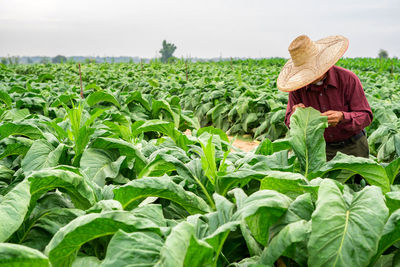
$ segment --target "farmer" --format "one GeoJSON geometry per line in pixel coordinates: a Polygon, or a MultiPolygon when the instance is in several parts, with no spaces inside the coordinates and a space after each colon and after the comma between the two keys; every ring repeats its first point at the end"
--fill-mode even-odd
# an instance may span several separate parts
{"type": "Polygon", "coordinates": [[[329,126],[324,133],[326,145],[327,160],[331,160],[338,151],[350,155],[369,158],[369,151],[367,139],[364,128],[371,123],[373,115],[364,93],[360,80],[355,74],[348,70],[334,65],[343,55],[348,47],[348,39],[342,36],[332,36],[313,42],[308,36],[302,35],[292,41],[288,49],[291,57],[281,71],[277,80],[277,87],[282,91],[290,93],[285,118],[285,124],[289,127],[291,114],[298,108],[312,107],[320,111],[322,116],[327,116],[329,126]]]}

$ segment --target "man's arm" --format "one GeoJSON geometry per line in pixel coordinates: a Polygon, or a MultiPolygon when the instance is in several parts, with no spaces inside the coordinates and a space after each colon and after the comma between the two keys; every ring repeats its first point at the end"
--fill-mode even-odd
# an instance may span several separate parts
{"type": "Polygon", "coordinates": [[[297,107],[305,107],[304,104],[300,103],[302,102],[300,98],[294,93],[296,92],[289,92],[289,96],[286,113],[285,116],[285,123],[288,128],[289,128],[290,122],[290,118],[291,116],[294,112],[297,107]]]}
{"type": "Polygon", "coordinates": [[[371,109],[367,100],[363,89],[360,81],[357,77],[353,77],[355,78],[350,79],[347,90],[346,98],[349,104],[349,112],[343,112],[343,118],[341,122],[343,128],[349,131],[355,132],[355,133],[359,132],[369,125],[372,122],[373,116],[371,109]]]}

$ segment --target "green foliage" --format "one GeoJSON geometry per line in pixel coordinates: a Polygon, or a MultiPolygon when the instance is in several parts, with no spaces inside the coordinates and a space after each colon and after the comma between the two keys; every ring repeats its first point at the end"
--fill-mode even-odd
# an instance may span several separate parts
{"type": "Polygon", "coordinates": [[[173,56],[173,54],[175,51],[177,47],[172,43],[169,43],[165,41],[167,40],[163,40],[162,45],[162,49],[159,51],[161,55],[161,60],[163,63],[167,63],[173,56]]]}
{"type": "Polygon", "coordinates": [[[55,56],[54,59],[53,57],[51,61],[53,62],[51,63],[65,63],[67,62],[67,58],[65,56],[61,55],[59,55],[55,56]]]}
{"type": "Polygon", "coordinates": [[[273,266],[283,262],[290,266],[396,266],[398,259],[400,193],[399,180],[400,161],[398,145],[400,106],[399,64],[399,60],[341,59],[338,64],[354,71],[361,79],[375,116],[373,123],[367,128],[371,153],[369,160],[339,153],[333,160],[326,162],[323,134],[327,120],[312,108],[298,109],[292,117],[290,130],[283,124],[287,95],[276,90],[275,81],[285,59],[270,59],[223,62],[191,62],[187,80],[185,62],[177,61],[172,64],[88,64],[83,66],[84,99],[80,98],[78,67],[72,64],[24,65],[0,65],[0,243],[0,265],[15,266],[126,266],[273,266]],[[263,141],[253,152],[244,152],[233,147],[231,136],[245,133],[263,141]],[[353,184],[353,175],[363,176],[362,184],[353,184]]]}
{"type": "Polygon", "coordinates": [[[380,49],[378,55],[379,58],[388,58],[389,55],[387,51],[383,49],[380,49]]]}

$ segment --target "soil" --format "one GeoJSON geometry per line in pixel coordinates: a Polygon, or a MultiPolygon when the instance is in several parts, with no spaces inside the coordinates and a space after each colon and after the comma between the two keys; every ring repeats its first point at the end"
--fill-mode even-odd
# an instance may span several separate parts
{"type": "MultiPolygon", "coordinates": [[[[260,142],[258,141],[252,140],[251,136],[249,135],[244,135],[242,136],[237,136],[236,139],[233,144],[234,147],[239,149],[245,152],[248,152],[254,149],[258,146],[260,142]]],[[[184,132],[187,135],[191,135],[191,131],[189,129],[184,132]]],[[[229,140],[231,140],[235,137],[231,136],[228,136],[229,140]]]]}

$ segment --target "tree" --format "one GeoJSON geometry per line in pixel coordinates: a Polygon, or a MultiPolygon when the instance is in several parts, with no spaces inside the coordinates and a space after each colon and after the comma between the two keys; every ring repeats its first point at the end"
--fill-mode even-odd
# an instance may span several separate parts
{"type": "Polygon", "coordinates": [[[52,63],[63,63],[67,62],[67,58],[66,57],[61,55],[59,55],[55,56],[52,60],[52,63]]]}
{"type": "Polygon", "coordinates": [[[173,53],[174,53],[177,47],[173,44],[171,43],[167,43],[166,40],[163,40],[162,45],[162,49],[159,51],[161,55],[161,61],[165,63],[168,62],[169,59],[173,57],[173,53]]]}
{"type": "Polygon", "coordinates": [[[7,65],[7,59],[4,57],[1,58],[1,63],[5,65],[7,65]]]}
{"type": "Polygon", "coordinates": [[[388,58],[388,52],[386,50],[382,49],[380,49],[378,56],[380,58],[388,58]]]}
{"type": "Polygon", "coordinates": [[[50,58],[46,57],[42,57],[40,60],[41,65],[42,64],[46,64],[50,63],[50,58]]]}

